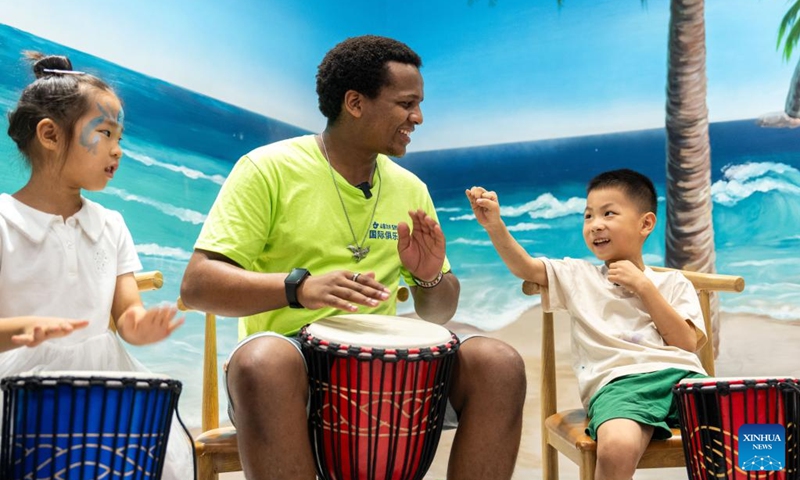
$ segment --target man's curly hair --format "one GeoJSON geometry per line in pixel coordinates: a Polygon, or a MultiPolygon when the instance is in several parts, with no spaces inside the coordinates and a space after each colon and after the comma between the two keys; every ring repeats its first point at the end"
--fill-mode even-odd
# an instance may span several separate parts
{"type": "Polygon", "coordinates": [[[376,98],[382,87],[389,84],[387,63],[391,61],[413,65],[420,69],[422,63],[421,58],[404,43],[385,37],[368,35],[345,39],[326,54],[319,66],[316,78],[316,89],[319,99],[319,110],[328,119],[328,123],[334,123],[339,117],[345,93],[349,90],[354,90],[370,98],[376,98]]]}

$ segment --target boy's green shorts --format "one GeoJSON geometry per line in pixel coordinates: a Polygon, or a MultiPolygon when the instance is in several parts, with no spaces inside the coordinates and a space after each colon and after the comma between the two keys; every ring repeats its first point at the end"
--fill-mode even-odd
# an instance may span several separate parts
{"type": "Polygon", "coordinates": [[[623,418],[654,427],[653,439],[669,439],[672,435],[670,428],[678,426],[678,410],[671,388],[683,378],[706,378],[706,375],[679,369],[672,368],[654,372],[624,376],[616,379],[601,388],[591,399],[589,403],[588,416],[590,420],[585,433],[597,441],[597,430],[602,423],[615,418],[623,418]]]}

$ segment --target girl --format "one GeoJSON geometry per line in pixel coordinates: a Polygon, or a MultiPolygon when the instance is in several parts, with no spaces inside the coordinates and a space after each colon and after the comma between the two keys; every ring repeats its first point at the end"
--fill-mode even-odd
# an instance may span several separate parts
{"type": "MultiPolygon", "coordinates": [[[[0,323],[9,324],[24,321],[21,317],[55,317],[59,319],[86,319],[89,324],[61,338],[50,340],[32,348],[18,348],[0,354],[0,378],[32,370],[41,371],[65,370],[146,371],[124,348],[118,337],[135,346],[162,341],[183,323],[183,319],[174,320],[176,309],[170,306],[145,309],[141,302],[133,272],[142,269],[130,234],[120,214],[82,197],[81,190],[97,191],[103,189],[118,170],[122,153],[120,146],[124,116],[120,101],[108,85],[94,76],[72,70],[71,62],[66,57],[27,52],[37,79],[23,91],[15,110],[9,116],[9,135],[31,167],[31,176],[26,185],[12,195],[0,194],[0,323]],[[110,314],[114,320],[119,337],[108,327],[110,314]]],[[[172,427],[163,479],[186,479],[192,475],[191,445],[172,427]]]]}

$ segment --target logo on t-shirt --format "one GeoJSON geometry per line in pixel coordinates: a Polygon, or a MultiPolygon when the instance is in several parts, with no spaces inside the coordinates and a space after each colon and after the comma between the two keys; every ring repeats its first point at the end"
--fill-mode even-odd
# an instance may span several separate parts
{"type": "Polygon", "coordinates": [[[396,241],[398,239],[397,232],[397,224],[389,224],[385,223],[373,222],[371,228],[369,232],[369,239],[388,240],[392,240],[396,241]]]}
{"type": "Polygon", "coordinates": [[[738,449],[739,467],[746,471],[771,471],[784,469],[785,463],[785,429],[783,425],[777,424],[743,424],[738,431],[738,449]]]}

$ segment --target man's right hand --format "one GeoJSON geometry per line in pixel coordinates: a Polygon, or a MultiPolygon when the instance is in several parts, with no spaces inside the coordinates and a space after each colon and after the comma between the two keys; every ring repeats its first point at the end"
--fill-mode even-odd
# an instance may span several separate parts
{"type": "Polygon", "coordinates": [[[297,291],[298,300],[306,309],[315,309],[330,307],[349,312],[357,311],[359,305],[370,307],[375,307],[390,297],[391,292],[383,285],[375,280],[375,272],[360,273],[346,270],[340,270],[317,276],[312,275],[300,284],[297,291]]]}

